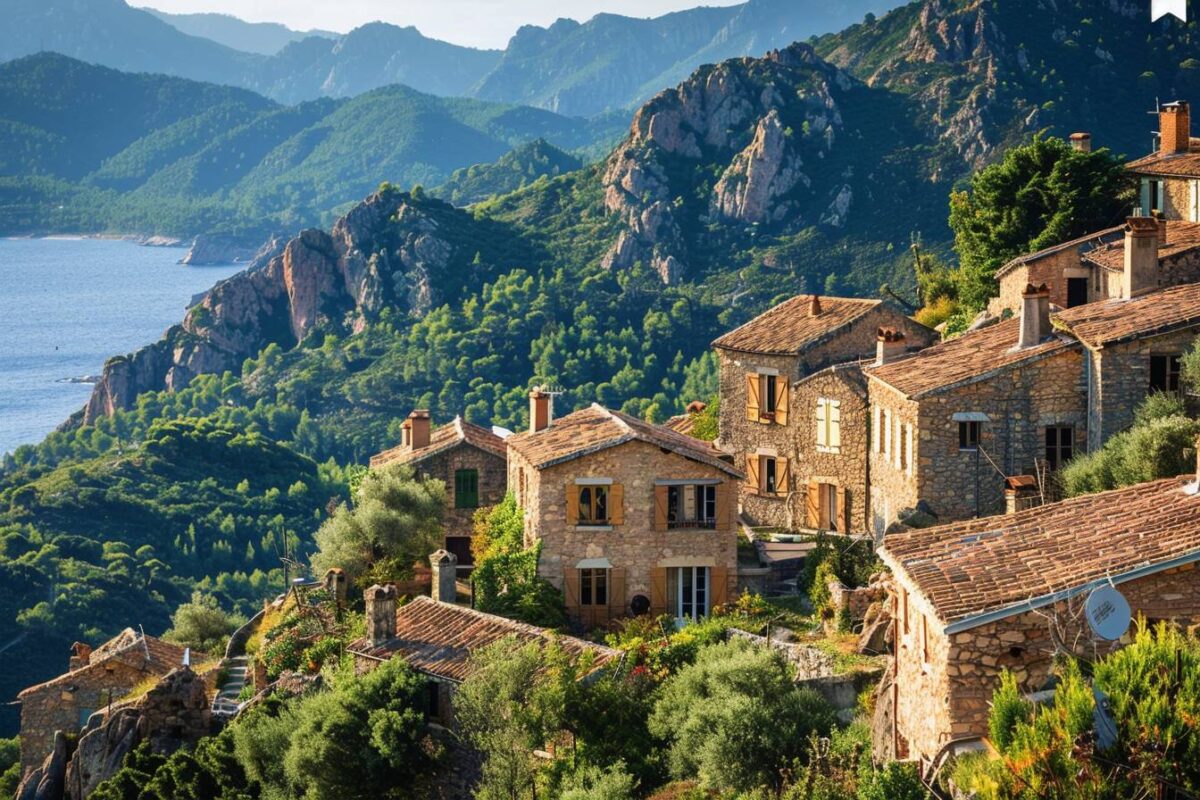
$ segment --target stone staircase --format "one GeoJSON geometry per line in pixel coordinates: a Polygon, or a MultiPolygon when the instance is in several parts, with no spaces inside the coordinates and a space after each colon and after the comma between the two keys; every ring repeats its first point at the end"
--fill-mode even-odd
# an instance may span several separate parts
{"type": "Polygon", "coordinates": [[[240,711],[241,703],[239,696],[247,681],[249,657],[243,654],[227,659],[224,664],[227,677],[214,698],[212,705],[212,714],[217,717],[230,718],[236,715],[240,711]]]}

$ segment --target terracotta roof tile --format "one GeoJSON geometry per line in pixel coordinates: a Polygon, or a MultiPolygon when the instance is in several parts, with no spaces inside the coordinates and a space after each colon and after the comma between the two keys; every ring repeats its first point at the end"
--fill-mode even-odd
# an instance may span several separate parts
{"type": "MultiPolygon", "coordinates": [[[[95,648],[90,654],[88,664],[76,670],[69,671],[53,679],[27,688],[20,692],[19,698],[43,689],[76,680],[83,672],[101,667],[106,661],[127,653],[134,653],[134,661],[140,661],[144,670],[151,673],[163,675],[182,665],[185,648],[152,636],[144,636],[131,628],[127,628],[116,636],[95,648]]],[[[204,658],[203,654],[195,652],[191,654],[193,664],[204,658]]]]}
{"type": "Polygon", "coordinates": [[[431,456],[463,443],[469,444],[501,458],[506,458],[506,445],[504,439],[489,430],[466,421],[458,416],[451,423],[440,427],[431,432],[429,445],[418,450],[403,446],[392,448],[371,457],[369,466],[376,468],[395,463],[417,463],[431,456]]]}
{"type": "MultiPolygon", "coordinates": [[[[1167,224],[1167,235],[1165,244],[1159,245],[1159,261],[1171,258],[1200,247],[1200,223],[1169,220],[1167,224]]],[[[1101,245],[1084,254],[1083,259],[1109,271],[1120,272],[1124,271],[1124,236],[1101,245]]]]}
{"type": "Polygon", "coordinates": [[[596,404],[553,421],[550,427],[536,433],[525,432],[506,439],[508,445],[530,461],[534,467],[544,468],[631,441],[642,441],[673,451],[680,455],[718,468],[736,477],[742,477],[741,473],[723,458],[723,454],[708,443],[603,407],[596,404]]]}
{"type": "Polygon", "coordinates": [[[1060,311],[1051,317],[1055,326],[1075,336],[1091,347],[1097,348],[1130,339],[1164,334],[1179,329],[1200,325],[1200,284],[1186,284],[1157,290],[1128,300],[1118,299],[1095,302],[1060,311]]]}
{"type": "Polygon", "coordinates": [[[350,652],[382,660],[398,655],[420,672],[460,683],[469,675],[471,654],[508,636],[516,636],[521,642],[554,641],[570,656],[577,658],[585,653],[594,654],[593,671],[621,658],[621,651],[573,637],[558,635],[551,631],[468,608],[439,602],[420,595],[396,611],[396,637],[374,648],[365,637],[349,645],[350,652]]]}
{"type": "Polygon", "coordinates": [[[682,435],[691,436],[694,426],[695,419],[693,414],[684,414],[671,417],[663,423],[663,427],[669,430],[682,435]]]}
{"type": "Polygon", "coordinates": [[[881,366],[867,368],[867,373],[912,398],[982,379],[994,373],[1066,350],[1078,345],[1057,335],[1051,335],[1035,346],[1020,350],[1013,350],[1018,341],[1020,318],[1012,318],[941,343],[921,351],[910,357],[881,366]]]}
{"type": "Polygon", "coordinates": [[[819,297],[820,313],[814,317],[810,312],[813,295],[798,295],[774,307],[732,331],[721,336],[713,342],[713,346],[726,349],[765,354],[797,354],[859,318],[884,302],[877,299],[859,299],[832,297],[819,297]]]}
{"type": "Polygon", "coordinates": [[[1184,153],[1173,153],[1169,154],[1155,153],[1128,163],[1125,168],[1133,173],[1148,174],[1176,177],[1200,177],[1200,151],[1196,151],[1194,142],[1191,151],[1184,153]]]}
{"type": "Polygon", "coordinates": [[[1019,256],[1009,261],[996,272],[996,278],[1000,279],[1017,267],[1074,247],[1079,247],[1083,255],[1103,246],[1115,238],[1123,241],[1123,226],[1117,226],[1107,229],[1094,232],[1078,238],[1031,253],[1019,256]]]}
{"type": "Polygon", "coordinates": [[[1006,616],[1061,599],[1058,593],[1077,593],[1088,589],[1097,581],[1132,579],[1131,571],[1167,568],[1194,557],[1200,561],[1200,497],[1189,483],[1194,476],[1183,476],[1089,496],[1083,496],[1005,516],[978,519],[886,536],[879,555],[928,602],[942,622],[959,630],[984,621],[975,619],[984,613],[1006,616]]]}

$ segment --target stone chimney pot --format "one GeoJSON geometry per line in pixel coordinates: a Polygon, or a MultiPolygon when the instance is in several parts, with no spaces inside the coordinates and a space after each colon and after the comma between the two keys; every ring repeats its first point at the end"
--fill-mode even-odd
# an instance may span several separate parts
{"type": "Polygon", "coordinates": [[[403,425],[405,429],[405,444],[415,451],[429,446],[431,431],[431,418],[429,410],[419,409],[411,412],[403,425]]]}
{"type": "Polygon", "coordinates": [[[1124,268],[1122,278],[1122,298],[1129,299],[1158,287],[1158,263],[1159,241],[1160,234],[1158,223],[1153,217],[1129,217],[1125,229],[1124,254],[1124,268]]]}
{"type": "Polygon", "coordinates": [[[882,327],[877,329],[877,346],[876,365],[881,366],[894,361],[906,353],[907,348],[906,337],[903,331],[882,327]]]}
{"type": "Polygon", "coordinates": [[[553,396],[540,385],[530,391],[530,432],[535,433],[550,427],[553,417],[553,396]]]}
{"type": "Polygon", "coordinates": [[[1073,150],[1084,153],[1089,153],[1092,148],[1091,134],[1086,132],[1078,132],[1070,134],[1070,144],[1073,150]]]}
{"type": "Polygon", "coordinates": [[[457,557],[452,553],[444,549],[439,549],[430,555],[432,574],[431,596],[440,602],[454,604],[457,599],[457,557]]]}
{"type": "Polygon", "coordinates": [[[822,312],[822,308],[819,294],[815,294],[811,297],[809,309],[809,315],[812,317],[818,317],[822,312]]]}
{"type": "Polygon", "coordinates": [[[1160,121],[1160,154],[1165,155],[1190,152],[1190,107],[1186,101],[1176,101],[1162,106],[1159,111],[1160,121]]]}
{"type": "Polygon", "coordinates": [[[372,647],[379,646],[396,636],[396,618],[397,596],[396,588],[393,584],[383,585],[376,584],[368,588],[364,593],[367,637],[372,647]]]}
{"type": "Polygon", "coordinates": [[[1044,283],[1039,286],[1028,284],[1022,295],[1022,304],[1021,323],[1017,350],[1037,346],[1051,331],[1049,315],[1050,297],[1049,287],[1044,283]]]}

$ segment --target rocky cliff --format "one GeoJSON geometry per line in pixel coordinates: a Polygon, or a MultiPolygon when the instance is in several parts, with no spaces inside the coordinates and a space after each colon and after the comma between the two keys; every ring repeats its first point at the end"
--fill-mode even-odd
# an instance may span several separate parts
{"type": "Polygon", "coordinates": [[[141,391],[178,390],[200,374],[239,370],[243,361],[273,343],[285,349],[293,347],[319,326],[330,324],[352,332],[387,306],[401,307],[419,316],[440,300],[438,282],[432,279],[447,268],[452,246],[439,236],[439,223],[414,205],[408,195],[389,189],[372,195],[335,223],[330,232],[308,229],[283,245],[281,251],[255,266],[216,285],[190,308],[182,323],[169,329],[161,340],[133,354],[109,359],[85,409],[83,423],[131,406],[141,391]]]}

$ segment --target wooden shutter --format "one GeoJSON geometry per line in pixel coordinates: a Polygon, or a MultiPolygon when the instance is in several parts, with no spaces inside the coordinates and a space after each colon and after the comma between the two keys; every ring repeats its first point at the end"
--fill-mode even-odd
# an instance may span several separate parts
{"type": "Polygon", "coordinates": [[[736,494],[731,483],[726,481],[716,486],[716,511],[717,529],[722,530],[731,530],[735,529],[736,511],[736,494]]]}
{"type": "Polygon", "coordinates": [[[911,424],[906,424],[906,429],[907,433],[906,442],[907,451],[906,456],[906,466],[908,475],[912,475],[914,470],[913,460],[914,454],[914,432],[911,424]]]}
{"type": "Polygon", "coordinates": [[[666,531],[668,522],[668,487],[664,485],[656,485],[654,488],[654,531],[666,531]]]}
{"type": "Polygon", "coordinates": [[[609,618],[625,617],[628,613],[625,593],[626,587],[625,568],[613,568],[609,570],[608,590],[609,594],[609,618]]]}
{"type": "Polygon", "coordinates": [[[810,528],[818,528],[820,524],[820,488],[818,483],[809,481],[806,493],[806,525],[810,528]]]}
{"type": "Polygon", "coordinates": [[[710,609],[724,604],[729,602],[728,591],[728,572],[726,568],[722,567],[714,567],[709,569],[710,585],[710,609]]]}
{"type": "Polygon", "coordinates": [[[761,404],[760,393],[760,376],[753,373],[748,373],[746,377],[747,379],[747,416],[750,421],[759,422],[761,415],[760,408],[761,404]]]}
{"type": "Polygon", "coordinates": [[[827,407],[828,401],[823,398],[818,398],[816,406],[816,444],[818,448],[824,448],[829,446],[826,423],[827,415],[827,407]]]}
{"type": "Polygon", "coordinates": [[[788,495],[790,484],[789,464],[787,458],[776,457],[776,495],[783,496],[788,495]]]}
{"type": "Polygon", "coordinates": [[[566,488],[566,522],[569,526],[578,524],[579,516],[579,493],[578,486],[572,481],[567,483],[566,488]]]}
{"type": "Polygon", "coordinates": [[[613,484],[608,487],[608,509],[611,525],[620,525],[624,524],[623,492],[623,486],[620,484],[613,484]]]}
{"type": "Polygon", "coordinates": [[[747,484],[752,492],[758,493],[761,487],[760,468],[760,458],[757,454],[749,453],[746,457],[747,484]]]}
{"type": "Polygon", "coordinates": [[[785,376],[781,375],[776,378],[776,385],[775,422],[780,425],[787,425],[788,421],[788,413],[790,398],[790,393],[788,380],[785,376]]]}
{"type": "Polygon", "coordinates": [[[667,613],[668,606],[667,599],[668,587],[667,568],[655,567],[650,570],[651,588],[651,600],[650,615],[656,617],[667,613]]]}
{"type": "Polygon", "coordinates": [[[564,585],[565,603],[568,611],[574,614],[578,614],[580,606],[580,570],[576,568],[572,567],[565,570],[564,581],[564,585]]]}
{"type": "Polygon", "coordinates": [[[840,405],[840,400],[828,400],[828,416],[829,420],[828,429],[828,447],[835,449],[840,448],[841,444],[840,427],[841,418],[840,405]]]}
{"type": "Polygon", "coordinates": [[[875,453],[881,452],[881,435],[880,431],[881,423],[881,408],[877,405],[873,407],[873,418],[872,437],[873,443],[872,448],[875,453]]]}
{"type": "Polygon", "coordinates": [[[838,521],[839,531],[843,533],[849,533],[851,529],[850,493],[847,488],[839,486],[837,489],[837,498],[838,510],[840,518],[838,521]]]}

